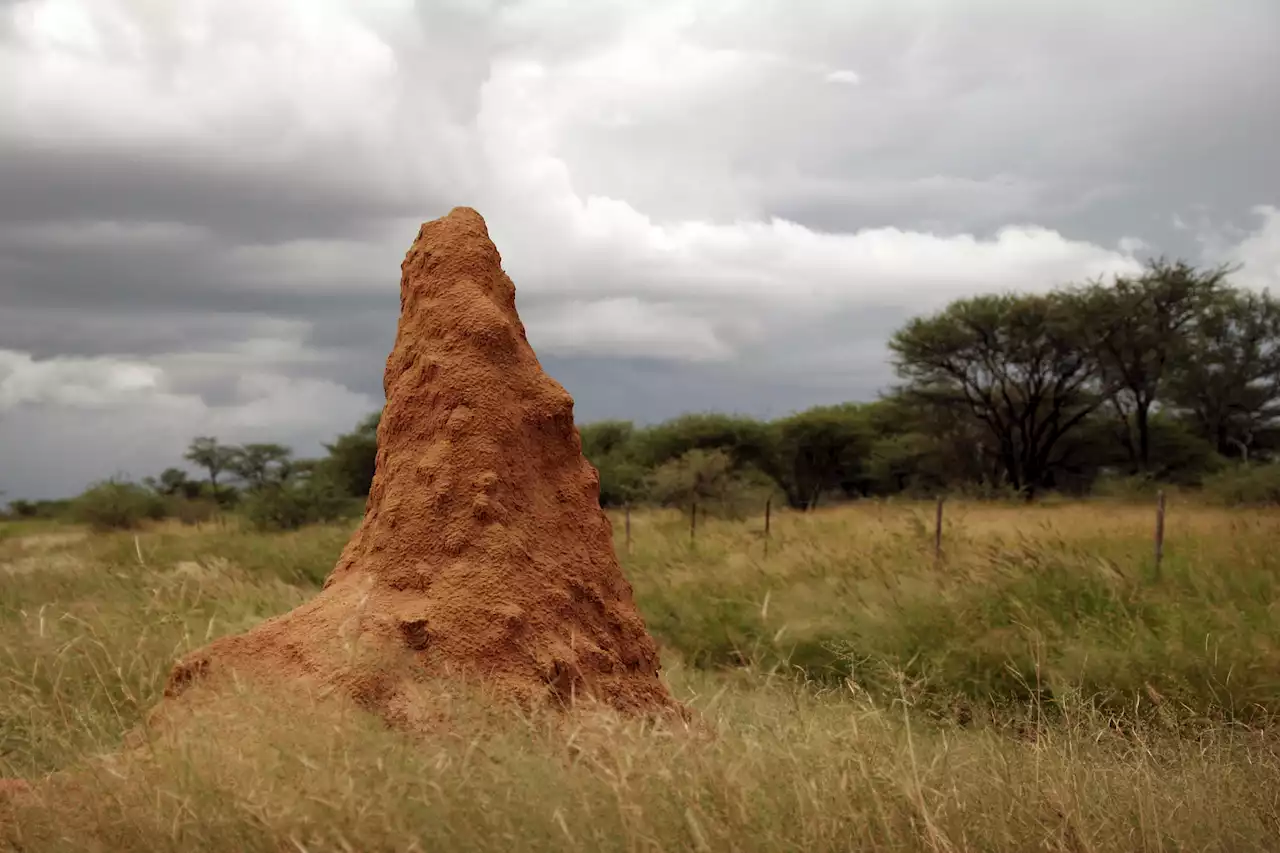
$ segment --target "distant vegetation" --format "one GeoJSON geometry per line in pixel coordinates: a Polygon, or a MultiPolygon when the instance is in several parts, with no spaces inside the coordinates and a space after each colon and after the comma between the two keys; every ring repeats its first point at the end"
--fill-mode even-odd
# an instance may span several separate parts
{"type": "MultiPolygon", "coordinates": [[[[1270,295],[1231,286],[1228,268],[1201,269],[1155,259],[1139,275],[1064,287],[1044,295],[989,295],[957,300],[936,314],[913,319],[891,337],[890,348],[899,383],[874,402],[818,407],[770,422],[731,414],[691,414],[645,428],[619,420],[582,426],[583,453],[601,471],[601,504],[691,505],[724,517],[757,511],[769,497],[796,510],[863,496],[961,494],[971,497],[1032,499],[1048,491],[1073,495],[1142,492],[1163,484],[1202,488],[1230,504],[1280,503],[1280,303],[1270,295]]],[[[233,508],[261,527],[289,529],[358,511],[374,474],[378,413],[327,446],[323,459],[295,459],[289,447],[276,444],[223,445],[211,435],[194,439],[184,459],[204,475],[198,480],[176,466],[135,486],[117,482],[96,485],[75,501],[11,502],[10,514],[27,517],[75,515],[97,526],[129,527],[158,514],[195,522],[233,508]]]]}

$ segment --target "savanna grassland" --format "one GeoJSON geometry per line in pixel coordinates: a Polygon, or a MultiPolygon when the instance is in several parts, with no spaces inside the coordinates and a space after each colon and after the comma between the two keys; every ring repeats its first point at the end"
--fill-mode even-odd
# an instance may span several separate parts
{"type": "Polygon", "coordinates": [[[283,707],[248,693],[201,713],[178,739],[138,727],[159,696],[173,659],[188,649],[293,607],[316,591],[353,527],[345,524],[274,534],[163,522],[141,533],[100,534],[44,522],[0,522],[0,776],[33,780],[36,793],[0,800],[0,848],[27,851],[726,850],[1243,851],[1280,849],[1280,511],[1226,511],[1187,500],[1170,503],[1165,559],[1158,571],[1152,558],[1152,507],[1118,502],[947,505],[941,559],[934,559],[932,505],[870,501],[812,513],[775,515],[767,554],[760,521],[701,521],[691,544],[688,520],[673,512],[636,513],[630,554],[619,517],[617,547],[675,692],[706,721],[713,737],[592,713],[561,720],[491,707],[461,689],[440,686],[452,723],[413,741],[341,706],[283,707]],[[121,751],[131,730],[142,732],[141,747],[121,751]]]}

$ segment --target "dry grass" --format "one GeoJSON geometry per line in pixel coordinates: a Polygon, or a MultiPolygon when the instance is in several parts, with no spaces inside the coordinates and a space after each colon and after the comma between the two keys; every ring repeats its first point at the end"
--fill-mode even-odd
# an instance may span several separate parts
{"type": "Polygon", "coordinates": [[[338,705],[284,707],[278,697],[230,696],[205,708],[178,739],[156,732],[146,748],[121,752],[122,739],[153,703],[175,654],[301,602],[323,578],[350,528],[334,527],[281,536],[167,527],[144,534],[66,539],[36,554],[15,535],[0,536],[0,563],[42,556],[46,562],[0,578],[0,775],[49,780],[0,809],[0,847],[18,850],[619,850],[1070,850],[1272,850],[1280,836],[1280,740],[1271,721],[1280,709],[1280,515],[1171,505],[1166,563],[1157,577],[1151,564],[1151,508],[1108,504],[1023,507],[949,506],[944,560],[933,563],[930,506],[870,504],[804,516],[780,515],[766,558],[758,524],[705,523],[691,546],[686,520],[663,512],[636,515],[634,552],[624,560],[647,619],[662,643],[670,682],[717,732],[710,740],[592,713],[570,719],[523,718],[444,685],[437,698],[454,722],[436,734],[414,742],[338,705]]]}

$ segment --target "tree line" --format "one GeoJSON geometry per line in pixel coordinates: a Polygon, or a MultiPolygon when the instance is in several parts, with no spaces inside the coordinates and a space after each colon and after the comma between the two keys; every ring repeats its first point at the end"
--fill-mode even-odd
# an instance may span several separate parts
{"type": "MultiPolygon", "coordinates": [[[[799,510],[846,498],[951,493],[1030,500],[1048,491],[1075,495],[1158,482],[1212,487],[1238,500],[1280,501],[1280,327],[1280,303],[1269,294],[1233,286],[1229,267],[1202,268],[1161,259],[1148,261],[1138,273],[1063,286],[1046,293],[1007,293],[958,299],[935,313],[912,319],[894,333],[888,344],[897,382],[874,401],[817,407],[772,421],[718,413],[688,414],[650,427],[615,420],[581,426],[582,452],[600,472],[602,505],[698,503],[710,512],[738,513],[772,498],[799,510]]],[[[223,445],[211,436],[194,439],[184,459],[205,474],[198,480],[176,466],[136,487],[164,499],[241,508],[264,524],[285,527],[336,516],[367,494],[374,470],[378,413],[328,445],[322,458],[298,459],[280,444],[223,445]]],[[[36,505],[13,502],[19,515],[36,505]]]]}
{"type": "Polygon", "coordinates": [[[227,511],[239,512],[256,526],[266,529],[294,529],[307,524],[334,520],[359,512],[373,476],[379,414],[372,414],[350,432],[325,445],[325,455],[317,458],[297,458],[290,447],[276,443],[224,444],[211,435],[193,438],[182,458],[201,474],[194,477],[189,470],[175,466],[136,482],[116,477],[96,484],[75,499],[49,501],[11,501],[8,513],[19,518],[72,517],[103,528],[129,528],[144,520],[171,517],[188,522],[201,522],[227,511]]]}
{"type": "Polygon", "coordinates": [[[873,402],[820,407],[769,422],[723,415],[690,415],[644,430],[622,422],[589,425],[582,430],[584,450],[601,471],[602,499],[606,502],[711,500],[750,484],[773,487],[792,508],[805,509],[831,498],[951,493],[1031,499],[1047,491],[1078,495],[1157,482],[1210,486],[1232,500],[1273,500],[1280,496],[1280,478],[1271,464],[1280,448],[1280,305],[1270,294],[1232,286],[1230,267],[1198,268],[1185,263],[1149,260],[1139,273],[1059,287],[1047,293],[985,295],[956,300],[938,312],[912,319],[891,337],[889,347],[898,382],[873,402]]]}

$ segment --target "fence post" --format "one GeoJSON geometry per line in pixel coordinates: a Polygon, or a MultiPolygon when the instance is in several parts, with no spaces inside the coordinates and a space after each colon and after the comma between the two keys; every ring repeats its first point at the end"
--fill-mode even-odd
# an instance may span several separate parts
{"type": "Polygon", "coordinates": [[[936,502],[935,525],[934,550],[935,561],[940,561],[942,552],[943,514],[944,500],[944,496],[938,496],[936,502]]]}
{"type": "Polygon", "coordinates": [[[690,527],[690,539],[691,545],[694,544],[696,536],[697,518],[697,510],[698,506],[696,500],[691,504],[690,527]]]}
{"type": "Polygon", "coordinates": [[[632,550],[631,508],[629,501],[625,504],[625,542],[626,552],[629,556],[632,550]]]}
{"type": "Polygon", "coordinates": [[[1166,499],[1164,490],[1159,490],[1157,494],[1157,503],[1156,522],[1154,542],[1155,574],[1159,579],[1164,550],[1166,499]]]}
{"type": "Polygon", "coordinates": [[[772,498],[771,496],[766,499],[764,526],[764,552],[767,557],[769,550],[769,541],[771,533],[771,508],[772,498]]]}

